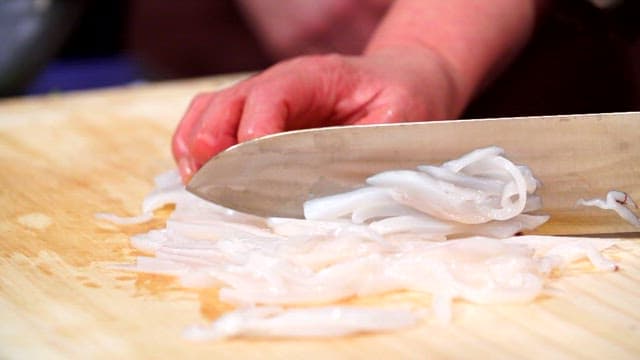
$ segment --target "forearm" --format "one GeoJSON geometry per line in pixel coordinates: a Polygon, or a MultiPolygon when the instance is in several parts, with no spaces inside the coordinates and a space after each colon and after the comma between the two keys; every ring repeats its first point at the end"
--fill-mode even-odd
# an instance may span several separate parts
{"type": "Polygon", "coordinates": [[[449,71],[455,89],[456,97],[453,113],[459,113],[479,89],[504,68],[522,48],[533,31],[537,16],[547,0],[397,0],[377,30],[367,47],[366,54],[373,54],[387,51],[410,50],[423,50],[436,53],[449,71]]]}

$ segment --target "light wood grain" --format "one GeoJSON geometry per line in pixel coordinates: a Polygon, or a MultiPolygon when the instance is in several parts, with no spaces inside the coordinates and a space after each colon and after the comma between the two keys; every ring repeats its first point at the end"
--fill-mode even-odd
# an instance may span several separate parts
{"type": "MultiPolygon", "coordinates": [[[[216,300],[216,290],[192,291],[179,288],[168,278],[132,274],[110,269],[109,264],[131,262],[135,253],[128,245],[128,236],[162,225],[163,213],[150,225],[119,228],[94,222],[93,213],[103,211],[132,215],[138,212],[140,200],[151,187],[151,177],[174,166],[169,151],[170,134],[194,93],[225,85],[237,77],[228,77],[82,93],[0,101],[0,300],[0,358],[288,358],[579,358],[640,358],[640,239],[627,239],[605,254],[619,262],[621,270],[614,273],[598,273],[585,263],[567,271],[566,277],[552,281],[553,296],[545,296],[528,305],[484,306],[455,302],[453,324],[444,325],[429,321],[409,330],[389,334],[367,335],[328,340],[237,340],[198,344],[185,341],[179,336],[186,325],[208,321],[230,308],[216,300]]],[[[396,294],[361,302],[414,302],[429,305],[430,298],[416,294],[396,294]]]]}

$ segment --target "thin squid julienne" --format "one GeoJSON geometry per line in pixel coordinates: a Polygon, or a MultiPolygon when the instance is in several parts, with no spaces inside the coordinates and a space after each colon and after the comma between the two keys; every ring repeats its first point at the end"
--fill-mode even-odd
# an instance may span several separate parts
{"type": "MultiPolygon", "coordinates": [[[[617,242],[609,239],[544,236],[513,236],[547,222],[548,216],[535,213],[542,205],[540,197],[534,193],[540,184],[527,166],[511,163],[499,147],[487,147],[439,165],[425,165],[414,169],[383,172],[370,177],[360,190],[308,201],[303,208],[307,219],[263,218],[237,212],[208,202],[186,192],[174,170],[156,178],[156,189],[143,200],[142,213],[149,214],[167,204],[175,204],[176,208],[167,220],[165,228],[133,236],[130,244],[148,255],[138,257],[135,263],[113,266],[123,270],[176,276],[182,286],[195,288],[218,287],[221,301],[235,305],[237,309],[208,324],[189,327],[183,335],[192,340],[221,339],[240,336],[259,337],[318,337],[341,336],[355,333],[399,330],[426,321],[452,322],[452,308],[457,300],[481,304],[524,303],[534,301],[551,281],[550,274],[580,259],[587,259],[599,270],[614,271],[618,267],[600,253],[617,242]],[[429,310],[410,303],[361,306],[345,305],[343,301],[359,297],[406,291],[430,294],[433,301],[429,310]]],[[[119,218],[100,215],[102,219],[125,223],[147,221],[150,215],[132,219],[119,218]]]]}

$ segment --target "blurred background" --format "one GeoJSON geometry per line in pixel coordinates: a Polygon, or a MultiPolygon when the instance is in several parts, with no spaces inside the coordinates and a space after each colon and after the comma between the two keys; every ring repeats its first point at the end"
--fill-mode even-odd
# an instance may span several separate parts
{"type": "Polygon", "coordinates": [[[12,96],[94,88],[127,84],[132,82],[171,79],[261,69],[269,64],[258,42],[243,21],[234,1],[216,0],[192,0],[170,1],[138,0],[0,0],[0,96],[12,96]]]}
{"type": "MultiPolygon", "coordinates": [[[[289,0],[184,0],[178,1],[138,0],[0,0],[0,97],[32,95],[124,85],[142,82],[199,77],[218,74],[261,70],[279,60],[300,54],[339,51],[345,53],[358,53],[391,0],[343,0],[345,5],[325,12],[313,9],[314,5],[341,1],[290,2],[304,5],[312,11],[293,6],[281,6],[289,0]]],[[[640,0],[615,1],[604,9],[593,4],[607,1],[561,0],[553,3],[549,16],[545,17],[529,45],[513,65],[472,103],[464,117],[500,116],[640,110],[640,0]]]]}

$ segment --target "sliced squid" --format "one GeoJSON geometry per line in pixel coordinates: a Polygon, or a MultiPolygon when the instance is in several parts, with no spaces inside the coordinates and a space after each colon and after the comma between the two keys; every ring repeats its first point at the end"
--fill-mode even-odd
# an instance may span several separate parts
{"type": "Polygon", "coordinates": [[[612,190],[607,193],[605,199],[596,198],[587,200],[579,199],[577,203],[578,205],[587,206],[594,206],[602,209],[615,211],[619,216],[629,223],[637,227],[640,227],[640,218],[632,212],[631,208],[638,209],[638,206],[628,194],[622,191],[612,190]]]}
{"type": "MultiPolygon", "coordinates": [[[[550,274],[584,258],[603,271],[617,271],[617,265],[603,256],[602,251],[615,244],[615,240],[542,236],[513,236],[521,232],[533,229],[546,221],[548,216],[528,213],[542,208],[541,198],[534,193],[540,185],[529,168],[511,163],[499,147],[487,147],[440,165],[425,165],[413,170],[388,171],[371,176],[360,190],[308,201],[304,209],[307,219],[264,218],[237,212],[205,201],[186,192],[175,171],[156,178],[156,189],[142,202],[143,217],[129,220],[100,215],[104,219],[134,223],[146,220],[152,212],[168,204],[176,204],[164,228],[133,236],[130,245],[150,255],[138,257],[136,263],[115,266],[124,270],[176,276],[182,286],[193,288],[218,287],[220,300],[239,307],[208,325],[191,327],[184,336],[194,340],[223,339],[240,336],[259,337],[322,337],[403,329],[432,318],[442,322],[451,321],[451,309],[456,299],[480,304],[525,303],[537,299],[551,280],[550,274]],[[432,297],[432,315],[425,318],[425,308],[349,307],[337,303],[354,298],[402,291],[425,293],[432,297]]],[[[629,210],[619,202],[633,202],[614,192],[604,201],[586,201],[582,204],[629,210]]]]}

